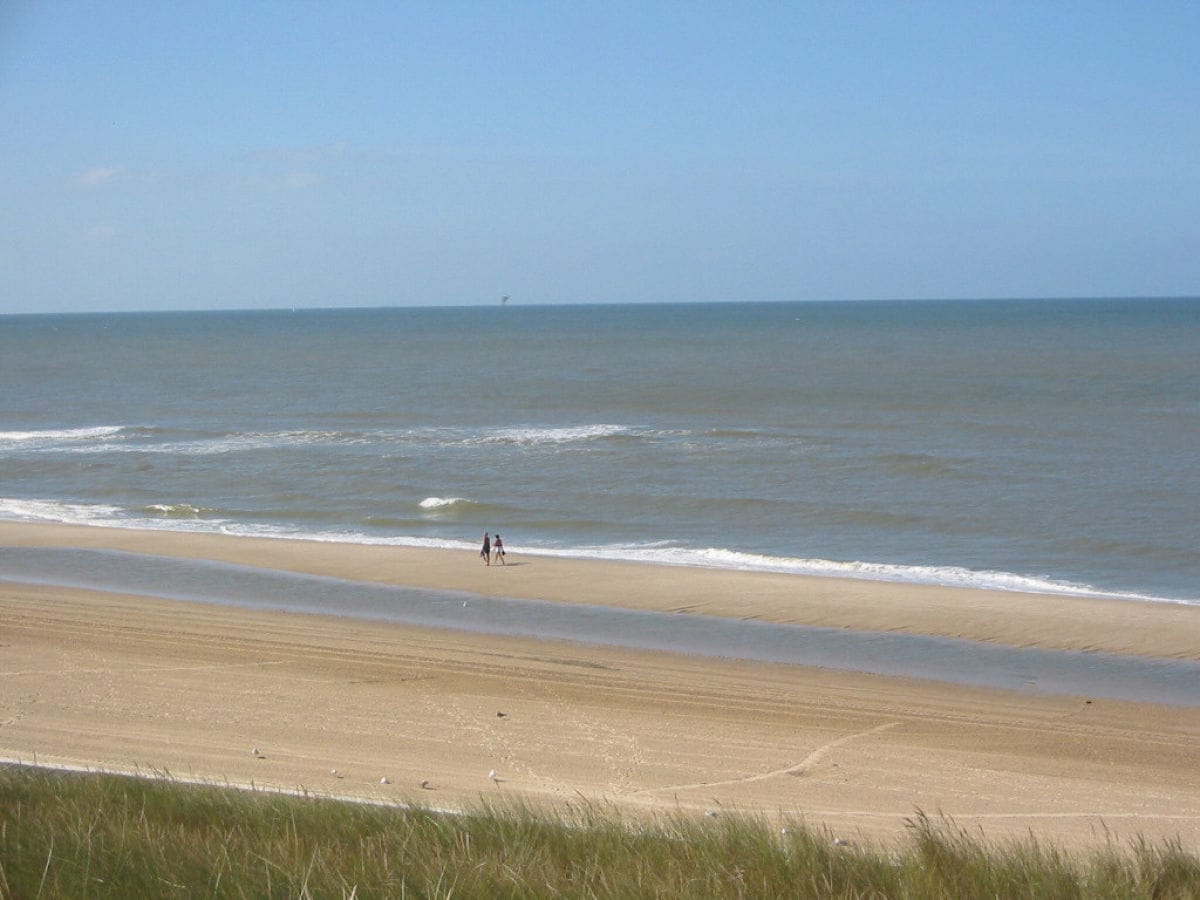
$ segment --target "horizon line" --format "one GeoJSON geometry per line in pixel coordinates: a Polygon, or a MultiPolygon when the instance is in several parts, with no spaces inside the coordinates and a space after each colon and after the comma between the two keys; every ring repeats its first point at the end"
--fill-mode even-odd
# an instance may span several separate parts
{"type": "Polygon", "coordinates": [[[506,295],[505,300],[449,303],[324,306],[318,305],[303,306],[277,305],[254,307],[209,307],[140,309],[136,308],[121,309],[0,312],[0,317],[28,317],[114,315],[181,315],[196,314],[350,312],[397,310],[520,308],[615,307],[690,306],[793,304],[950,303],[1032,302],[1200,301],[1200,294],[1160,295],[1114,295],[983,296],[969,297],[890,297],[795,299],[763,299],[575,301],[563,300],[519,302],[506,295]]]}

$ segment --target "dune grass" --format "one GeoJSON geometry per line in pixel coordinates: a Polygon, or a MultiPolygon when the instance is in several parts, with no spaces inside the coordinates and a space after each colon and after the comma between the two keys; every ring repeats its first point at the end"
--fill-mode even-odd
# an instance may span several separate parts
{"type": "Polygon", "coordinates": [[[1101,898],[1200,898],[1200,861],[1176,842],[1111,846],[1084,859],[1072,858],[1033,839],[991,848],[951,823],[916,814],[909,822],[909,840],[897,851],[840,843],[820,831],[738,815],[710,817],[670,816],[647,827],[583,802],[554,816],[519,807],[488,807],[453,815],[416,808],[394,808],[110,775],[67,773],[20,766],[0,766],[0,897],[398,897],[402,898],[651,897],[989,898],[994,897],[1101,898]]]}

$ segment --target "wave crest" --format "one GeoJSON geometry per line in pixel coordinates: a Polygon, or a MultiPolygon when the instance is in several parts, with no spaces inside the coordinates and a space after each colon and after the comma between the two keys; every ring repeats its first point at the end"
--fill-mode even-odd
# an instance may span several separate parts
{"type": "Polygon", "coordinates": [[[632,433],[626,426],[610,424],[591,424],[593,425],[550,427],[520,427],[500,429],[477,439],[477,443],[516,444],[534,445],[545,444],[559,444],[581,442],[628,436],[632,433]]]}
{"type": "Polygon", "coordinates": [[[198,518],[204,510],[191,504],[180,503],[178,504],[152,504],[144,507],[143,511],[149,514],[161,516],[168,518],[198,518]]]}
{"type": "Polygon", "coordinates": [[[5,442],[17,444],[43,442],[70,441],[79,441],[110,437],[122,431],[125,426],[96,426],[92,427],[65,429],[53,429],[26,431],[6,431],[0,432],[0,442],[5,442]]]}
{"type": "Polygon", "coordinates": [[[473,503],[469,499],[458,497],[442,497],[432,496],[421,500],[419,504],[420,508],[431,511],[446,510],[454,507],[467,505],[473,503]]]}

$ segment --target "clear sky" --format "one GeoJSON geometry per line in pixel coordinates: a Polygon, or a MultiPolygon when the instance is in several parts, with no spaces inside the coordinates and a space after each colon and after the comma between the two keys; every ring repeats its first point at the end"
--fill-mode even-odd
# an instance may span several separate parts
{"type": "Polygon", "coordinates": [[[669,2],[306,2],[3,0],[0,4],[0,312],[462,304],[584,302],[1168,295],[1200,295],[1200,2],[669,2]]]}

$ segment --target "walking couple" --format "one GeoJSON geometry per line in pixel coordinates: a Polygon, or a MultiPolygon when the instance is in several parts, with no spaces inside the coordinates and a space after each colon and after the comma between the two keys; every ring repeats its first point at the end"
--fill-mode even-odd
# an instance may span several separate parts
{"type": "Polygon", "coordinates": [[[497,533],[492,537],[485,531],[480,555],[487,565],[491,565],[493,557],[501,564],[505,566],[505,552],[501,536],[497,533]]]}

